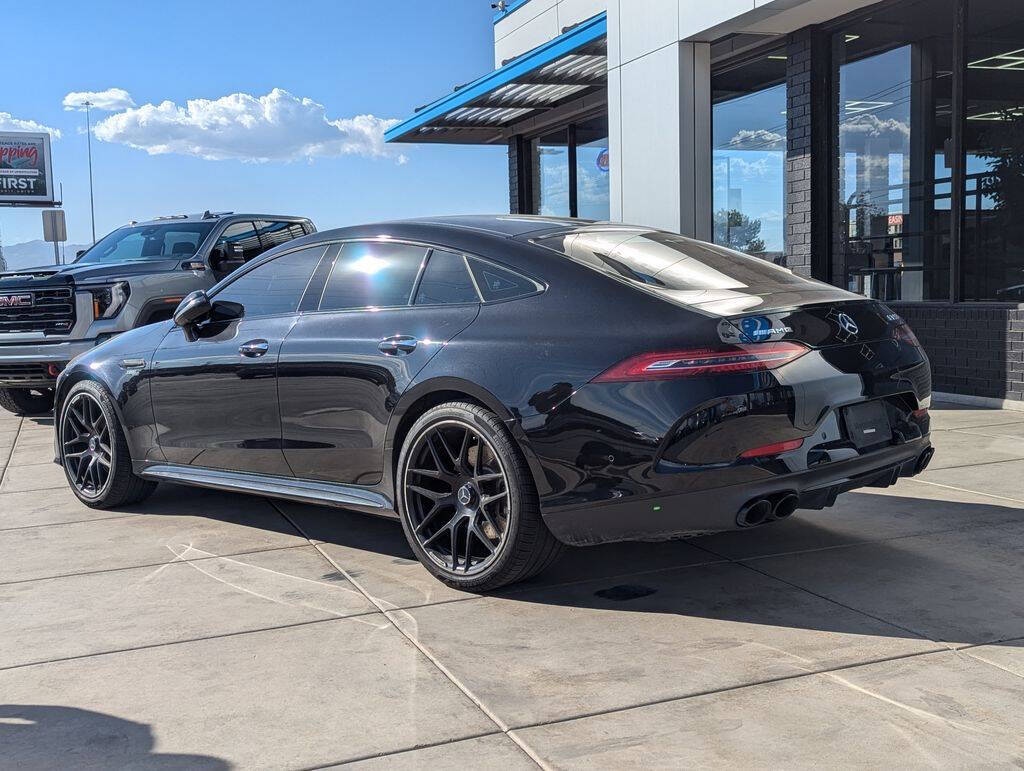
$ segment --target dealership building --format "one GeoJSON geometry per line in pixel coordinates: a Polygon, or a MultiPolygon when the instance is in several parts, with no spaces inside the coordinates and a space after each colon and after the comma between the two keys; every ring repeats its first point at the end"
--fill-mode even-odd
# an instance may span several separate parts
{"type": "Polygon", "coordinates": [[[509,0],[495,5],[494,70],[421,107],[386,134],[390,142],[504,145],[508,148],[510,212],[608,219],[658,227],[716,242],[786,265],[795,271],[887,302],[911,323],[932,359],[935,389],[970,403],[1024,408],[1024,3],[1017,0],[717,0],[509,0]]]}

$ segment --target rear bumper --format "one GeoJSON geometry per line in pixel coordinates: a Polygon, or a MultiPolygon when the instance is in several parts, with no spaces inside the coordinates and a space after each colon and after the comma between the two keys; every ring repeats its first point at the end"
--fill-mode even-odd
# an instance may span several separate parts
{"type": "Polygon", "coordinates": [[[0,387],[53,386],[57,377],[48,373],[48,365],[53,364],[62,369],[75,357],[95,347],[102,340],[94,339],[85,339],[43,344],[30,343],[13,345],[0,345],[0,387]]]}
{"type": "Polygon", "coordinates": [[[654,495],[562,508],[544,513],[545,523],[557,539],[570,545],[590,545],[608,542],[635,540],[662,540],[739,528],[736,515],[746,504],[764,498],[777,499],[794,492],[799,498],[798,508],[819,509],[833,505],[838,494],[862,487],[888,487],[900,479],[918,474],[930,459],[931,445],[927,436],[903,444],[882,449],[866,455],[797,472],[729,486],[670,495],[654,495]]]}

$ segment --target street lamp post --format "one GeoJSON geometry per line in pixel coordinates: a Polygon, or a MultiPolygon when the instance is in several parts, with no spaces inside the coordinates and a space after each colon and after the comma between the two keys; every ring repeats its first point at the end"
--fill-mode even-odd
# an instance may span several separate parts
{"type": "Polygon", "coordinates": [[[92,231],[92,241],[94,245],[96,241],[93,184],[92,162],[91,155],[91,137],[90,108],[94,104],[87,99],[80,104],[86,108],[87,120],[87,145],[89,178],[90,200],[91,227],[92,231]]]}

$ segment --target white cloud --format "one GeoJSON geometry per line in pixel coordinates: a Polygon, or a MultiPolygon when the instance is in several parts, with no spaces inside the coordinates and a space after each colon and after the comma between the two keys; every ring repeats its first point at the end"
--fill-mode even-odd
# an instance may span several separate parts
{"type": "Polygon", "coordinates": [[[724,180],[729,177],[733,177],[733,182],[749,181],[761,178],[775,176],[781,178],[783,171],[783,162],[781,157],[773,153],[758,153],[753,155],[757,160],[749,161],[743,157],[736,155],[716,158],[714,162],[714,172],[716,179],[724,180]]]}
{"type": "Polygon", "coordinates": [[[742,129],[733,137],[729,140],[728,149],[759,150],[778,150],[785,149],[785,137],[779,133],[764,129],[751,130],[747,129],[742,129]]]}
{"type": "Polygon", "coordinates": [[[95,92],[84,91],[80,92],[70,92],[63,98],[63,106],[65,110],[85,111],[83,103],[89,100],[92,109],[107,111],[115,111],[124,110],[135,106],[135,103],[128,92],[120,88],[110,88],[103,91],[95,92]]]}
{"type": "Polygon", "coordinates": [[[857,135],[875,138],[886,137],[897,142],[903,143],[909,141],[910,127],[908,123],[894,118],[885,119],[869,113],[854,116],[842,121],[840,128],[841,134],[853,136],[857,135]]]}
{"type": "Polygon", "coordinates": [[[61,139],[61,131],[57,129],[29,120],[14,118],[11,113],[5,112],[0,112],[0,131],[49,132],[54,139],[61,139]]]}
{"type": "Polygon", "coordinates": [[[182,107],[171,101],[130,108],[107,117],[97,123],[94,130],[98,139],[122,144],[154,154],[176,153],[211,160],[235,159],[248,162],[289,161],[348,155],[395,158],[399,164],[407,160],[384,143],[383,132],[398,121],[367,115],[333,119],[328,117],[324,106],[308,98],[299,98],[284,90],[276,88],[264,96],[235,93],[215,99],[191,99],[182,107]]]}

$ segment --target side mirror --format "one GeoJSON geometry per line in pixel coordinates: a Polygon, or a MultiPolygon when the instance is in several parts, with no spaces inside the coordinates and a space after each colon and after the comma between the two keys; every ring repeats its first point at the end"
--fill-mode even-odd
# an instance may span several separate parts
{"type": "Polygon", "coordinates": [[[184,297],[173,314],[173,322],[180,327],[186,327],[210,314],[212,306],[208,296],[203,290],[196,290],[184,297]]]}
{"type": "Polygon", "coordinates": [[[76,254],[76,258],[81,257],[84,253],[85,255],[86,250],[82,249],[83,250],[77,250],[76,254]]]}

